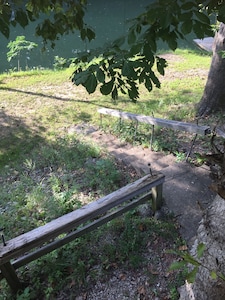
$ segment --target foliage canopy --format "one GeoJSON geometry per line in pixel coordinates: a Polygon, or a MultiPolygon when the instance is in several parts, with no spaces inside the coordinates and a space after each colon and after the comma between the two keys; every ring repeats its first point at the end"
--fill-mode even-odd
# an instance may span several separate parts
{"type": "MultiPolygon", "coordinates": [[[[135,101],[139,96],[138,88],[139,84],[144,84],[147,90],[151,91],[154,86],[160,88],[160,83],[158,78],[158,74],[164,75],[166,65],[166,60],[157,55],[157,46],[159,41],[163,41],[171,50],[175,50],[178,44],[178,40],[185,39],[188,34],[193,32],[197,38],[202,38],[215,35],[212,29],[212,14],[219,22],[225,22],[225,6],[224,1],[218,0],[193,1],[179,0],[155,0],[150,3],[140,15],[130,21],[129,25],[129,29],[126,35],[121,37],[102,48],[80,54],[75,60],[76,68],[71,78],[75,85],[83,85],[89,93],[93,93],[99,84],[101,93],[105,95],[111,94],[113,99],[117,98],[119,92],[129,95],[130,99],[135,101]],[[93,58],[98,58],[97,62],[93,58]]],[[[39,20],[40,22],[36,28],[36,35],[41,36],[46,44],[49,40],[54,47],[54,41],[62,35],[79,30],[81,38],[91,40],[95,38],[95,34],[93,30],[87,26],[84,21],[85,9],[87,4],[87,0],[79,0],[75,1],[69,0],[64,1],[58,0],[32,0],[26,1],[18,0],[10,1],[6,1],[0,4],[0,30],[4,36],[8,37],[11,24],[15,26],[18,22],[24,28],[30,21],[39,20]],[[45,16],[44,21],[39,17],[45,16]]]]}

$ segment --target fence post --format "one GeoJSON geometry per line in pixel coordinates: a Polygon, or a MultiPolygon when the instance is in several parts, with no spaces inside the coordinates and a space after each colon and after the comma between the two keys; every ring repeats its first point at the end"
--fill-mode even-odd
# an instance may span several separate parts
{"type": "Polygon", "coordinates": [[[15,293],[19,290],[23,288],[23,286],[21,282],[19,280],[16,273],[14,268],[11,264],[10,262],[7,262],[0,266],[1,272],[4,278],[5,278],[13,292],[15,292],[15,293]]]}
{"type": "Polygon", "coordinates": [[[162,190],[163,186],[161,183],[160,185],[156,186],[151,189],[152,191],[152,208],[154,213],[162,207],[162,190]]]}

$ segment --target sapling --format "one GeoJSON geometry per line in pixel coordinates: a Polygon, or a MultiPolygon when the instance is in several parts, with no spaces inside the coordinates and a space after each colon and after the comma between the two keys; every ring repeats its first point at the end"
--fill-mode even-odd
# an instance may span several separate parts
{"type": "MultiPolygon", "coordinates": [[[[25,40],[25,36],[17,36],[15,40],[8,43],[7,48],[9,48],[9,50],[7,53],[7,60],[10,62],[12,59],[17,58],[17,66],[18,72],[20,69],[20,60],[21,52],[29,52],[38,46],[39,45],[33,42],[25,40]]],[[[27,65],[27,59],[26,61],[26,67],[27,65]]]]}

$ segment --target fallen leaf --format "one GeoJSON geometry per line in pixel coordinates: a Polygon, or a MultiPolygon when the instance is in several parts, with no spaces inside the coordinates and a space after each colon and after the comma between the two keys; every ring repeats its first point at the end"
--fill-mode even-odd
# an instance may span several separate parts
{"type": "Polygon", "coordinates": [[[185,245],[183,245],[178,248],[180,251],[184,251],[188,250],[187,246],[185,245]]]}
{"type": "Polygon", "coordinates": [[[76,281],[73,279],[69,285],[69,288],[71,288],[76,285],[76,281]]]}
{"type": "Polygon", "coordinates": [[[145,295],[146,293],[145,287],[144,286],[140,286],[139,288],[138,286],[138,293],[141,295],[145,295]]]}
{"type": "Polygon", "coordinates": [[[143,232],[144,231],[146,231],[146,225],[144,224],[139,224],[139,230],[143,232]]]}
{"type": "Polygon", "coordinates": [[[119,279],[123,281],[124,280],[125,280],[127,276],[125,275],[127,274],[122,273],[119,275],[119,279]]]}
{"type": "Polygon", "coordinates": [[[155,270],[151,267],[148,268],[148,269],[151,274],[154,275],[158,275],[159,273],[159,272],[155,270]]]}

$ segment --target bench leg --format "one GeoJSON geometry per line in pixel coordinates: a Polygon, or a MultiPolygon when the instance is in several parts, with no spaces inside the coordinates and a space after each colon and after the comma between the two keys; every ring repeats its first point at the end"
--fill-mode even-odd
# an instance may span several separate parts
{"type": "Polygon", "coordinates": [[[8,262],[0,266],[1,271],[3,276],[6,280],[13,292],[15,293],[19,290],[23,288],[22,284],[19,280],[16,273],[14,268],[13,267],[10,262],[8,262]]]}
{"type": "Polygon", "coordinates": [[[100,128],[104,127],[103,126],[102,118],[102,114],[100,112],[100,128]]]}
{"type": "Polygon", "coordinates": [[[187,154],[186,157],[186,163],[188,160],[189,156],[190,156],[194,146],[196,139],[198,135],[199,134],[195,134],[195,135],[192,142],[190,149],[187,154]]]}
{"type": "Polygon", "coordinates": [[[157,186],[152,188],[152,208],[154,213],[161,208],[162,204],[162,189],[163,185],[161,184],[157,186]]]}
{"type": "Polygon", "coordinates": [[[150,150],[152,151],[153,150],[153,146],[154,134],[154,125],[152,125],[152,129],[150,141],[150,150]]]}

